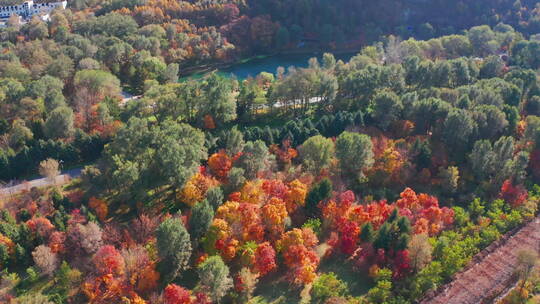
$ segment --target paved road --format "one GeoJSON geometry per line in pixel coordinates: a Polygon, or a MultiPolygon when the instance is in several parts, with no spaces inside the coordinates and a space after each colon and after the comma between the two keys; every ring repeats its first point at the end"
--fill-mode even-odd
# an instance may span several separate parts
{"type": "MultiPolygon", "coordinates": [[[[311,97],[313,98],[309,98],[308,103],[311,104],[318,103],[322,101],[322,97],[311,97]]],[[[278,108],[285,107],[283,106],[287,106],[292,102],[288,101],[290,102],[276,102],[273,106],[273,107],[278,108]]],[[[294,100],[298,103],[300,103],[303,101],[301,100],[294,100]]],[[[267,105],[263,106],[266,107],[266,106],[267,105]]]]}
{"type": "MultiPolygon", "coordinates": [[[[45,178],[41,178],[23,182],[17,185],[0,189],[0,197],[16,194],[24,190],[28,190],[34,187],[41,187],[50,186],[55,184],[60,185],[68,183],[71,178],[79,177],[81,173],[82,168],[78,168],[62,172],[62,174],[56,177],[55,181],[52,181],[45,178]]],[[[132,95],[126,92],[122,92],[122,100],[120,101],[120,105],[123,106],[130,102],[141,98],[141,95],[137,96],[132,95]]],[[[313,97],[309,99],[308,103],[312,104],[320,102],[323,99],[320,97],[313,97]]],[[[272,106],[278,108],[285,107],[287,103],[278,102],[272,106]]],[[[301,102],[299,99],[297,102],[301,102]]]]}
{"type": "Polygon", "coordinates": [[[73,178],[79,177],[83,169],[79,168],[63,171],[62,174],[56,177],[55,181],[49,180],[45,178],[40,178],[29,181],[26,181],[17,185],[0,189],[0,197],[12,195],[17,194],[25,190],[28,190],[34,187],[43,187],[55,185],[62,185],[67,183],[73,178]]]}
{"type": "Polygon", "coordinates": [[[491,245],[484,251],[475,257],[471,266],[464,271],[458,274],[454,280],[441,288],[437,293],[427,297],[420,302],[422,304],[470,304],[491,303],[492,299],[504,291],[514,283],[513,276],[517,263],[517,257],[519,252],[524,249],[528,249],[540,251],[540,217],[537,217],[510,237],[491,245]]]}
{"type": "MultiPolygon", "coordinates": [[[[143,97],[143,95],[132,95],[128,93],[123,91],[121,94],[122,95],[122,99],[119,104],[123,107],[124,106],[128,103],[139,99],[143,97]]],[[[272,106],[275,108],[280,108],[286,106],[287,106],[292,102],[288,101],[290,102],[277,102],[272,106]]],[[[322,97],[313,97],[309,98],[308,103],[311,104],[318,103],[322,101],[322,97]]],[[[301,103],[303,101],[301,100],[296,100],[297,103],[301,103]]],[[[262,108],[267,108],[268,106],[263,104],[262,108]]]]}
{"type": "MultiPolygon", "coordinates": [[[[28,181],[24,181],[16,185],[0,188],[0,197],[2,197],[17,194],[25,190],[28,190],[34,187],[44,187],[54,185],[62,185],[68,183],[71,178],[75,178],[80,176],[82,168],[77,168],[62,172],[62,174],[56,177],[55,181],[49,180],[45,178],[40,178],[28,181]]],[[[123,99],[120,101],[120,105],[123,106],[129,102],[141,98],[141,96],[135,96],[123,91],[121,94],[123,99]]]]}

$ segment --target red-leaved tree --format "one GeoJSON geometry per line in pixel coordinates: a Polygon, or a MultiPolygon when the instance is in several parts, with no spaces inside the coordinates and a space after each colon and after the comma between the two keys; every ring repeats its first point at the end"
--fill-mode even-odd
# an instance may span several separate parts
{"type": "Polygon", "coordinates": [[[190,304],[192,303],[191,298],[191,292],[188,290],[182,287],[175,284],[169,284],[165,289],[163,295],[163,299],[165,304],[190,304]]]}
{"type": "Polygon", "coordinates": [[[263,276],[277,268],[275,256],[275,251],[273,247],[272,247],[268,241],[263,243],[259,244],[255,252],[255,267],[256,271],[260,273],[261,276],[263,276]]]}
{"type": "Polygon", "coordinates": [[[507,180],[503,184],[499,196],[508,203],[515,207],[522,205],[528,198],[528,194],[525,188],[521,185],[514,186],[510,180],[507,180]]]}

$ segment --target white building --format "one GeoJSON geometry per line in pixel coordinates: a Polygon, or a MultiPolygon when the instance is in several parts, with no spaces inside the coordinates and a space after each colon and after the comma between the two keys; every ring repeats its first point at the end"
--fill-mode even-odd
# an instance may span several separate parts
{"type": "Polygon", "coordinates": [[[49,20],[49,15],[55,8],[59,7],[65,9],[68,1],[55,2],[43,3],[35,3],[31,0],[23,3],[19,5],[1,6],[0,9],[0,21],[7,21],[11,16],[16,14],[21,17],[23,21],[28,20],[36,15],[40,16],[44,20],[49,20]]]}

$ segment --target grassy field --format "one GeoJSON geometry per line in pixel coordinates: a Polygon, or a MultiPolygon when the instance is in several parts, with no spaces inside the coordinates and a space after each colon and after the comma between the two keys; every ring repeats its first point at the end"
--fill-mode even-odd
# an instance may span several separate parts
{"type": "Polygon", "coordinates": [[[349,263],[345,262],[340,259],[332,258],[334,259],[327,259],[322,262],[319,268],[319,272],[333,272],[343,281],[347,283],[349,291],[352,296],[360,296],[366,294],[368,290],[374,286],[374,282],[368,276],[367,272],[361,272],[353,270],[353,266],[349,263]]]}
{"type": "MultiPolygon", "coordinates": [[[[300,303],[300,298],[301,288],[297,288],[284,279],[284,273],[279,272],[262,279],[258,285],[255,295],[260,298],[262,303],[282,304],[289,303],[300,303]]],[[[357,297],[366,294],[374,285],[373,281],[368,277],[367,272],[362,272],[354,271],[352,265],[338,258],[324,259],[319,268],[319,273],[334,272],[340,280],[344,281],[347,285],[351,296],[357,297]]]]}

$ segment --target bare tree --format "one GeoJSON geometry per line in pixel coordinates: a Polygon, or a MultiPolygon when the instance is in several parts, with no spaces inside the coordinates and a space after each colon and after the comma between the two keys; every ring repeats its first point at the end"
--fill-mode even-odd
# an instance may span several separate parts
{"type": "Polygon", "coordinates": [[[415,234],[412,238],[408,246],[411,263],[412,268],[417,272],[427,265],[431,260],[432,248],[429,242],[429,238],[427,234],[415,234]]]}
{"type": "Polygon", "coordinates": [[[7,22],[8,26],[18,29],[20,28],[21,20],[20,21],[20,16],[16,14],[12,14],[9,18],[7,22]]]}
{"type": "Polygon", "coordinates": [[[138,243],[143,244],[147,242],[154,235],[156,230],[160,223],[159,217],[155,216],[150,216],[145,214],[141,214],[138,218],[132,220],[130,226],[132,232],[135,239],[138,243]]]}
{"type": "Polygon", "coordinates": [[[60,173],[59,168],[59,163],[56,159],[49,158],[48,159],[41,161],[39,165],[39,173],[48,180],[52,182],[55,182],[56,178],[60,173]]]}
{"type": "Polygon", "coordinates": [[[91,110],[92,106],[99,102],[99,96],[92,94],[88,88],[84,87],[80,87],[76,92],[74,98],[74,103],[76,111],[79,115],[80,122],[83,128],[88,131],[90,128],[91,110]]]}
{"type": "Polygon", "coordinates": [[[66,241],[65,244],[67,251],[71,257],[78,257],[86,255],[91,255],[95,253],[103,244],[102,238],[103,232],[97,224],[93,222],[90,222],[85,225],[79,224],[73,225],[68,228],[66,241]]]}
{"type": "Polygon", "coordinates": [[[386,63],[391,64],[398,64],[402,63],[403,57],[403,52],[401,44],[401,39],[392,35],[389,35],[385,51],[386,63]]]}
{"type": "Polygon", "coordinates": [[[41,273],[48,276],[52,276],[55,270],[58,268],[59,262],[57,255],[51,251],[50,247],[43,245],[39,245],[32,253],[32,255],[34,262],[39,269],[41,273]]]}

